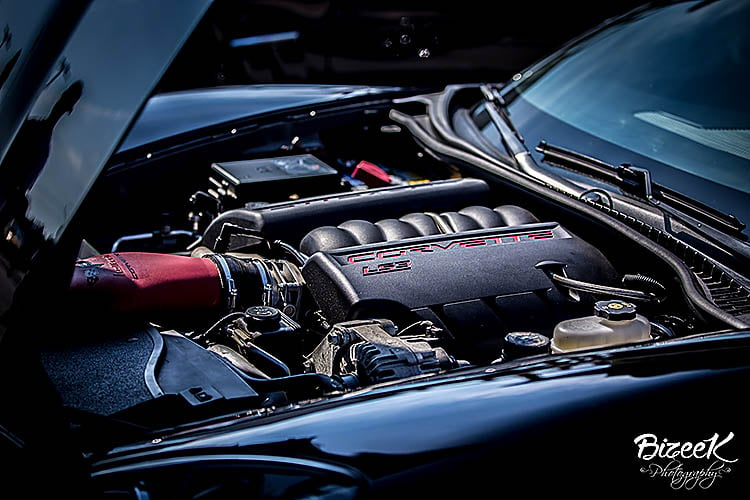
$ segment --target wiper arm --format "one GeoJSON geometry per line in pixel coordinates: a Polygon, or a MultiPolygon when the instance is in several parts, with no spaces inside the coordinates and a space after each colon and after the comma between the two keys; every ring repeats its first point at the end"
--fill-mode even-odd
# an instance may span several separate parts
{"type": "Polygon", "coordinates": [[[487,85],[481,85],[480,89],[487,104],[487,109],[491,119],[498,130],[506,147],[512,155],[524,153],[528,153],[524,140],[514,125],[507,112],[505,102],[496,89],[487,85]]]}
{"type": "MultiPolygon", "coordinates": [[[[594,178],[617,186],[654,207],[663,218],[669,215],[708,240],[737,256],[750,261],[750,246],[742,242],[748,238],[741,232],[746,226],[732,215],[723,213],[696,200],[653,182],[649,170],[631,165],[614,166],[595,158],[543,142],[536,149],[544,155],[544,161],[589,175],[594,178]]],[[[558,176],[539,166],[512,125],[511,121],[505,112],[503,99],[493,88],[483,84],[480,88],[484,97],[489,118],[497,130],[505,146],[521,171],[545,185],[579,199],[583,199],[591,191],[558,176]]]]}
{"type": "Polygon", "coordinates": [[[491,121],[498,132],[505,147],[512,156],[520,170],[536,180],[565,193],[579,198],[586,191],[579,186],[555,175],[542,168],[538,165],[525,145],[521,136],[515,128],[505,110],[505,102],[494,88],[486,84],[480,86],[486,105],[486,109],[491,121]]]}
{"type": "Polygon", "coordinates": [[[542,160],[584,173],[616,185],[624,191],[637,196],[654,206],[659,206],[666,209],[672,207],[731,236],[744,240],[748,237],[742,233],[746,226],[733,215],[722,212],[701,202],[652,181],[650,171],[646,169],[626,164],[615,166],[584,154],[542,141],[535,149],[545,156],[542,160]]]}
{"type": "Polygon", "coordinates": [[[664,216],[669,215],[702,236],[737,256],[750,260],[750,247],[744,243],[748,238],[742,231],[746,226],[733,215],[724,213],[687,196],[653,182],[650,173],[647,169],[626,164],[614,166],[595,158],[542,141],[536,149],[544,155],[543,161],[583,173],[620,187],[623,191],[634,195],[661,211],[664,216]]]}

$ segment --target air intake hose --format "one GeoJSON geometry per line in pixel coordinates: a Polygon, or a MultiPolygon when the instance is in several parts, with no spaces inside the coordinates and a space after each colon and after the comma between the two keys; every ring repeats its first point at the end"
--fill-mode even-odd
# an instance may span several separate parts
{"type": "Polygon", "coordinates": [[[93,307],[98,311],[107,311],[127,313],[165,313],[181,311],[195,311],[216,310],[227,312],[251,305],[261,303],[262,285],[257,269],[251,262],[225,255],[211,254],[204,258],[137,252],[119,252],[100,255],[80,260],[76,263],[70,287],[71,296],[75,304],[93,307]]]}

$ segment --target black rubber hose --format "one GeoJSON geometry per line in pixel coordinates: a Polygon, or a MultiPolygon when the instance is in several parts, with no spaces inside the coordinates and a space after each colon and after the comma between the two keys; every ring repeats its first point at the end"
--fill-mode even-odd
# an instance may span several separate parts
{"type": "Polygon", "coordinates": [[[256,268],[251,261],[225,255],[223,255],[235,280],[238,292],[237,302],[239,306],[244,308],[262,303],[263,288],[261,279],[256,268]]]}
{"type": "Polygon", "coordinates": [[[667,297],[667,289],[658,281],[650,276],[639,274],[625,274],[622,278],[623,285],[628,285],[652,293],[662,299],[667,297]]]}
{"type": "Polygon", "coordinates": [[[244,372],[234,365],[228,360],[219,354],[213,351],[207,351],[212,353],[252,388],[257,391],[263,393],[282,391],[294,397],[311,397],[321,395],[332,392],[343,391],[344,385],[328,375],[317,373],[306,373],[266,379],[254,377],[244,372]]]}
{"type": "MultiPolygon", "coordinates": [[[[246,344],[243,347],[259,359],[265,368],[272,367],[274,371],[281,372],[281,376],[287,376],[291,375],[291,371],[285,363],[268,352],[253,344],[246,344]]],[[[212,336],[220,332],[220,330],[228,325],[237,319],[245,317],[245,312],[234,312],[223,317],[206,330],[204,333],[191,337],[194,342],[199,342],[208,339],[212,336]]]]}
{"type": "Polygon", "coordinates": [[[210,254],[205,256],[216,264],[220,272],[222,288],[229,311],[246,308],[251,305],[262,304],[263,284],[257,269],[250,261],[222,254],[210,254]]]}
{"type": "MultiPolygon", "coordinates": [[[[343,390],[344,386],[333,378],[327,375],[316,373],[307,373],[266,379],[254,377],[244,372],[216,352],[210,351],[253,389],[259,392],[271,392],[282,391],[293,397],[312,397],[343,390]]],[[[228,315],[214,325],[225,324],[232,315],[228,315]]]]}
{"type": "Polygon", "coordinates": [[[245,313],[243,312],[235,312],[224,316],[211,326],[204,332],[200,334],[193,336],[188,337],[195,342],[199,342],[220,331],[224,327],[231,322],[239,318],[244,317],[245,313]]]}
{"type": "Polygon", "coordinates": [[[655,302],[659,301],[658,297],[651,293],[638,290],[634,290],[608,286],[604,285],[577,280],[555,273],[549,273],[550,278],[557,284],[565,288],[590,293],[594,295],[606,295],[638,301],[655,302]]]}
{"type": "Polygon", "coordinates": [[[297,262],[299,266],[304,266],[307,261],[309,257],[300,251],[296,249],[290,245],[280,240],[275,240],[272,244],[294,258],[297,262]]]}
{"type": "MultiPolygon", "coordinates": [[[[261,361],[261,368],[265,368],[264,372],[269,373],[268,367],[273,366],[275,370],[279,371],[283,374],[280,376],[290,376],[291,372],[287,365],[282,361],[266,351],[255,345],[249,343],[242,346],[245,350],[249,351],[261,361]]],[[[254,363],[257,360],[249,360],[254,363]]]]}
{"type": "Polygon", "coordinates": [[[333,392],[340,391],[344,389],[343,385],[331,377],[327,375],[316,373],[307,373],[267,379],[253,377],[243,372],[219,355],[214,353],[229,367],[252,388],[257,391],[265,393],[281,391],[285,392],[288,396],[301,397],[311,397],[333,392]]]}

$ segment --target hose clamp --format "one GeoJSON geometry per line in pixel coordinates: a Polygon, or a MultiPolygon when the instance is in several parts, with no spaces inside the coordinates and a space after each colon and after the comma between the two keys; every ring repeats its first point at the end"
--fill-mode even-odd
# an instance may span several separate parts
{"type": "Polygon", "coordinates": [[[252,259],[251,261],[258,271],[262,286],[262,304],[268,306],[274,307],[278,303],[278,298],[274,292],[274,285],[275,281],[271,272],[264,261],[259,259],[252,259]]]}
{"type": "Polygon", "coordinates": [[[230,270],[225,258],[219,254],[212,254],[207,256],[216,264],[220,271],[227,297],[227,306],[229,311],[233,311],[236,306],[238,291],[230,270]]]}

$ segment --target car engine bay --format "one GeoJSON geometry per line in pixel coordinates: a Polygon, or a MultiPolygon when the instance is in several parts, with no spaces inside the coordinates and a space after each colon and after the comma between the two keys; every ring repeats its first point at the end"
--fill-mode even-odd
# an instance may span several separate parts
{"type": "Polygon", "coordinates": [[[49,345],[43,354],[44,366],[66,405],[83,413],[108,416],[154,429],[237,412],[279,408],[387,384],[480,367],[532,362],[602,347],[623,347],[722,329],[721,322],[697,312],[682,292],[680,277],[636,242],[617,236],[604,225],[464,164],[453,164],[433,154],[388,118],[389,100],[360,109],[325,110],[252,127],[177,153],[125,152],[116,157],[87,210],[91,217],[105,208],[116,223],[92,227],[72,276],[69,307],[87,312],[72,324],[81,334],[75,339],[49,345]]]}

